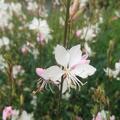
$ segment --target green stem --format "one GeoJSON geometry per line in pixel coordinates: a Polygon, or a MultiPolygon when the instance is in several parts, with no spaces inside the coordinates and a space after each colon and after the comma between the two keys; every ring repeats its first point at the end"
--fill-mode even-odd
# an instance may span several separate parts
{"type": "Polygon", "coordinates": [[[63,46],[66,47],[67,47],[67,36],[68,32],[69,20],[69,15],[70,1],[72,0],[67,0],[67,2],[66,15],[65,25],[64,34],[64,41],[63,46]]]}
{"type": "MultiPolygon", "coordinates": [[[[69,15],[70,1],[72,0],[67,0],[66,14],[65,26],[64,33],[64,40],[63,45],[66,49],[67,48],[68,36],[69,20],[69,15]]],[[[60,91],[59,96],[59,104],[58,102],[59,106],[58,104],[59,108],[59,117],[60,119],[61,110],[61,106],[62,96],[63,82],[63,76],[61,79],[60,91]]]]}

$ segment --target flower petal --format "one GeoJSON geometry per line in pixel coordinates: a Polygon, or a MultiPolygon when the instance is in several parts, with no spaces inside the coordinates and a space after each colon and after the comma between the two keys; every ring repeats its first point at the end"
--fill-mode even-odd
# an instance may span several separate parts
{"type": "Polygon", "coordinates": [[[36,72],[38,76],[40,76],[44,73],[45,69],[41,68],[36,68],[36,72]]]}
{"type": "Polygon", "coordinates": [[[72,73],[82,78],[87,78],[89,76],[93,75],[95,72],[96,70],[97,69],[92,66],[88,64],[80,64],[80,65],[76,67],[76,68],[71,71],[72,73]]]}
{"type": "Polygon", "coordinates": [[[69,66],[70,68],[77,64],[79,64],[80,60],[82,56],[82,53],[80,49],[80,45],[77,45],[73,47],[69,50],[70,57],[69,66]]]}
{"type": "Polygon", "coordinates": [[[69,59],[69,54],[65,48],[63,46],[57,45],[55,49],[55,56],[56,62],[60,65],[65,66],[63,67],[67,67],[69,59]]]}
{"type": "Polygon", "coordinates": [[[36,68],[36,72],[38,76],[42,77],[43,79],[48,80],[49,78],[50,77],[46,74],[46,70],[42,68],[36,68]]]}
{"type": "Polygon", "coordinates": [[[68,84],[66,79],[64,79],[63,84],[62,92],[63,94],[67,91],[68,87],[68,84]]]}
{"type": "Polygon", "coordinates": [[[49,79],[53,81],[54,82],[56,82],[58,80],[59,81],[64,73],[64,72],[60,67],[56,66],[52,66],[50,67],[47,69],[46,69],[45,73],[48,75],[49,79]]]}

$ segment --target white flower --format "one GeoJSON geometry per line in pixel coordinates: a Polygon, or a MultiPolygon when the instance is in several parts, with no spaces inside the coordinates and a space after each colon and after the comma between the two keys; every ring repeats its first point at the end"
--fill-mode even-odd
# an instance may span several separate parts
{"type": "Polygon", "coordinates": [[[20,15],[22,15],[22,5],[19,3],[10,2],[12,3],[10,4],[9,5],[9,11],[12,17],[13,13],[14,13],[19,16],[20,15]]]}
{"type": "Polygon", "coordinates": [[[26,112],[25,110],[21,112],[23,113],[20,114],[20,117],[19,115],[20,111],[19,110],[15,110],[14,113],[16,114],[13,115],[11,120],[34,120],[33,115],[33,113],[31,113],[31,114],[26,112]]]}
{"type": "Polygon", "coordinates": [[[77,45],[68,50],[67,50],[63,47],[59,45],[57,45],[57,47],[55,49],[55,57],[56,61],[59,65],[63,67],[63,70],[61,67],[57,66],[51,66],[51,67],[46,69],[42,74],[38,72],[37,72],[39,76],[40,76],[44,79],[50,80],[56,83],[57,81],[61,82],[61,77],[63,76],[64,81],[63,82],[63,92],[64,92],[69,88],[79,86],[81,85],[79,84],[84,85],[84,83],[83,83],[79,80],[77,76],[78,76],[82,78],[87,78],[87,77],[92,75],[94,74],[96,70],[93,66],[89,65],[90,60],[87,60],[87,55],[82,55],[82,51],[80,49],[80,45],[77,45]]]}
{"type": "Polygon", "coordinates": [[[89,0],[80,0],[80,6],[81,8],[85,6],[88,1],[89,0]]]}
{"type": "Polygon", "coordinates": [[[85,39],[85,41],[92,41],[94,37],[96,37],[97,34],[99,29],[98,28],[98,27],[94,25],[90,25],[92,26],[85,27],[82,29],[81,29],[76,32],[77,37],[80,37],[81,39],[85,39]]]}
{"type": "Polygon", "coordinates": [[[89,56],[93,56],[94,54],[94,53],[90,47],[87,42],[85,42],[84,47],[86,52],[87,52],[89,56]]]}
{"type": "Polygon", "coordinates": [[[11,18],[11,16],[7,13],[9,12],[1,10],[0,13],[0,28],[3,29],[9,26],[11,18]]]}
{"type": "Polygon", "coordinates": [[[13,78],[16,78],[18,74],[21,75],[23,75],[24,71],[25,72],[22,67],[21,65],[14,65],[12,71],[13,78]]]}
{"type": "Polygon", "coordinates": [[[6,50],[9,50],[10,49],[9,44],[10,46],[10,42],[9,38],[5,37],[2,37],[0,40],[0,48],[2,48],[4,46],[6,50]]]}
{"type": "Polygon", "coordinates": [[[36,11],[38,8],[38,4],[34,1],[35,2],[31,1],[29,2],[28,3],[27,9],[31,11],[36,11]]]}
{"type": "Polygon", "coordinates": [[[34,57],[34,59],[37,59],[39,54],[39,53],[38,49],[34,48],[32,52],[32,53],[34,57]]]}
{"type": "Polygon", "coordinates": [[[112,69],[108,67],[105,69],[104,70],[107,76],[111,77],[109,78],[114,77],[112,78],[117,78],[118,81],[120,78],[117,76],[120,75],[120,62],[116,62],[118,63],[115,63],[115,69],[112,70],[112,69]]]}
{"type": "Polygon", "coordinates": [[[63,18],[61,17],[59,17],[59,24],[62,26],[66,25],[65,24],[65,22],[63,18]]]}
{"type": "Polygon", "coordinates": [[[1,69],[4,73],[5,69],[5,68],[9,67],[8,66],[5,60],[1,54],[0,56],[0,71],[1,69]]]}
{"type": "Polygon", "coordinates": [[[34,110],[35,109],[37,105],[37,96],[34,95],[32,101],[30,102],[32,106],[33,105],[34,110]]]}
{"type": "Polygon", "coordinates": [[[4,0],[1,0],[0,3],[0,27],[3,31],[6,27],[7,28],[11,29],[12,27],[12,22],[11,24],[12,16],[10,15],[9,8],[9,4],[4,2],[4,0]]]}
{"type": "Polygon", "coordinates": [[[33,18],[32,22],[28,25],[30,26],[28,26],[30,30],[33,30],[37,32],[38,34],[37,41],[43,43],[44,43],[45,40],[46,44],[50,38],[51,39],[52,38],[50,34],[51,31],[48,25],[46,20],[39,19],[35,18],[33,18]]]}

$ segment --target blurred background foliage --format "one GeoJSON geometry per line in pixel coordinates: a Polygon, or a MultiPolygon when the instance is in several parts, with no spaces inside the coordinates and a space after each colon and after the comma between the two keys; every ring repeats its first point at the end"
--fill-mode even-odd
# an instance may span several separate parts
{"type": "MultiPolygon", "coordinates": [[[[36,88],[37,81],[39,79],[34,70],[38,67],[42,67],[47,68],[55,63],[54,54],[53,56],[54,47],[58,44],[63,44],[64,34],[64,25],[62,26],[59,22],[60,16],[65,20],[65,0],[59,0],[61,1],[59,5],[54,5],[55,0],[34,0],[39,5],[43,5],[47,11],[48,17],[45,18],[40,16],[38,12],[32,13],[26,10],[27,0],[6,0],[7,3],[13,2],[17,3],[18,1],[22,6],[22,12],[24,15],[20,17],[14,15],[12,19],[14,26],[11,30],[8,29],[0,30],[0,37],[7,36],[10,40],[10,50],[5,51],[5,48],[0,48],[0,53],[4,58],[8,65],[6,72],[0,71],[0,112],[2,117],[2,111],[4,106],[11,105],[16,109],[25,110],[29,113],[33,112],[34,114],[35,120],[56,120],[57,116],[58,103],[57,100],[58,97],[57,88],[53,87],[54,92],[51,92],[49,89],[34,95],[32,93],[36,88]],[[52,30],[52,38],[46,45],[41,45],[36,42],[36,34],[32,31],[28,30],[28,28],[24,27],[20,29],[20,26],[30,22],[34,17],[41,18],[47,20],[49,26],[52,30]],[[37,59],[34,58],[33,54],[29,53],[25,55],[21,53],[21,46],[26,43],[26,40],[33,44],[35,43],[35,48],[37,48],[39,52],[37,59]],[[16,64],[20,65],[24,68],[25,72],[22,76],[19,76],[13,80],[10,76],[11,69],[16,64]],[[35,95],[37,98],[35,107],[31,103],[35,95]]],[[[116,16],[115,11],[118,11],[120,15],[120,0],[89,0],[84,11],[80,14],[78,18],[70,23],[70,30],[68,44],[68,48],[77,44],[81,44],[83,48],[86,40],[76,37],[75,32],[78,29],[80,29],[87,25],[97,23],[100,15],[102,15],[103,22],[99,26],[100,30],[94,39],[95,42],[88,41],[92,49],[96,53],[90,57],[91,64],[98,69],[94,76],[88,78],[88,83],[79,90],[71,90],[70,97],[63,99],[62,104],[62,120],[75,120],[76,116],[81,116],[85,120],[91,120],[93,114],[97,114],[97,112],[103,109],[110,111],[110,113],[116,116],[116,120],[120,120],[120,81],[115,78],[110,78],[105,74],[104,69],[107,67],[114,68],[115,63],[119,61],[120,57],[120,16],[119,16],[116,16]],[[87,21],[84,15],[87,15],[87,21]],[[96,13],[95,11],[99,11],[96,13]]]]}

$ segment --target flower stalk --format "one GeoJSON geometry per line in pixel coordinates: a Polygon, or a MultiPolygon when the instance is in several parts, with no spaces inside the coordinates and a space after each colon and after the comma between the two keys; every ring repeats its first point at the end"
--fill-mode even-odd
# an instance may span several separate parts
{"type": "MultiPolygon", "coordinates": [[[[63,45],[66,49],[67,47],[68,39],[68,35],[69,21],[69,14],[70,4],[71,0],[67,0],[66,13],[65,27],[64,32],[64,40],[63,45]]],[[[61,104],[62,96],[63,82],[63,75],[62,77],[60,87],[59,100],[58,106],[59,108],[59,115],[60,117],[61,109],[61,104]]]]}

